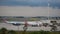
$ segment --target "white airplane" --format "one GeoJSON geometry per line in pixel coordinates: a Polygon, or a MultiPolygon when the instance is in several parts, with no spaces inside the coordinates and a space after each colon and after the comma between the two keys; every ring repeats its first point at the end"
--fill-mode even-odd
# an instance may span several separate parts
{"type": "Polygon", "coordinates": [[[42,22],[38,21],[27,21],[27,20],[20,22],[22,21],[8,21],[5,19],[3,19],[3,22],[6,23],[16,25],[22,25],[29,26],[36,27],[41,26],[42,22]]]}

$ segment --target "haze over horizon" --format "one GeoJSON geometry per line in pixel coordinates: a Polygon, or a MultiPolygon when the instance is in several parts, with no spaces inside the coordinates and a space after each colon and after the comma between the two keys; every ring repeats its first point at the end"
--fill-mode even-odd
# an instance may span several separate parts
{"type": "Polygon", "coordinates": [[[47,0],[2,0],[4,1],[0,1],[0,16],[60,16],[60,0],[51,0],[48,2],[49,1],[47,0]],[[49,10],[48,7],[48,3],[49,3],[50,3],[49,10]],[[49,14],[48,15],[48,13],[49,13],[49,14]]]}

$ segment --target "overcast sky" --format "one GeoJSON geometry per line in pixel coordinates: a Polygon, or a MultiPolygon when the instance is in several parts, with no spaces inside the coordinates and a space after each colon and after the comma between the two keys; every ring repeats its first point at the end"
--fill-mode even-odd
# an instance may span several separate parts
{"type": "Polygon", "coordinates": [[[36,7],[41,6],[45,6],[45,7],[49,5],[47,4],[50,3],[50,7],[56,8],[54,7],[56,7],[60,8],[60,0],[51,0],[48,2],[48,0],[3,0],[1,1],[0,2],[0,6],[31,6],[36,7]]]}
{"type": "Polygon", "coordinates": [[[60,16],[60,0],[51,0],[48,2],[48,0],[4,0],[0,1],[0,16],[5,16],[3,15],[8,16],[48,16],[48,10],[49,12],[50,17],[51,16],[60,16]],[[48,9],[48,3],[51,3],[50,4],[49,10],[48,9]]]}

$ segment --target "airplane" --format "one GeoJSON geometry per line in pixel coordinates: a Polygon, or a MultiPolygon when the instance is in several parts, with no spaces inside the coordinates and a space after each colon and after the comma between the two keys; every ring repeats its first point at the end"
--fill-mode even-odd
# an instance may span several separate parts
{"type": "Polygon", "coordinates": [[[26,27],[29,26],[36,27],[41,26],[42,22],[38,21],[37,22],[35,21],[26,21],[28,20],[20,21],[9,21],[5,19],[3,19],[3,22],[6,23],[15,25],[19,26],[17,25],[25,25],[26,27]]]}

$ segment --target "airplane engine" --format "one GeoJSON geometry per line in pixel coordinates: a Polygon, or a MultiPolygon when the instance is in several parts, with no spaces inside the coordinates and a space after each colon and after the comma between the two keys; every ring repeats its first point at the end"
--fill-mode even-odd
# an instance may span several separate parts
{"type": "Polygon", "coordinates": [[[17,26],[22,25],[18,23],[13,23],[11,24],[17,26]]]}

